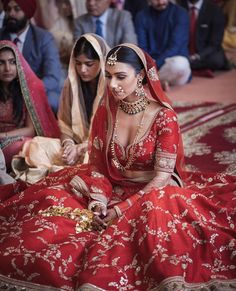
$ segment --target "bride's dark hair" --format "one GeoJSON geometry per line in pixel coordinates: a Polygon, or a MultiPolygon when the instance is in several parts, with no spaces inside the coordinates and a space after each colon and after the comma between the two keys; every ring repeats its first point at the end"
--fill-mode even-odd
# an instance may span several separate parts
{"type": "Polygon", "coordinates": [[[144,68],[143,64],[141,60],[134,50],[128,47],[122,46],[117,46],[113,48],[112,48],[107,55],[106,60],[107,61],[109,57],[117,51],[116,55],[117,57],[117,62],[120,62],[128,64],[132,66],[137,74],[144,68]]]}

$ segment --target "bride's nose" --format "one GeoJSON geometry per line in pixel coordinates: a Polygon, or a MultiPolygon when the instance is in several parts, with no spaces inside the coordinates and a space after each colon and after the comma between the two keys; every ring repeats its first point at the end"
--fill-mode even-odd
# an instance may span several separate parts
{"type": "Polygon", "coordinates": [[[112,89],[116,89],[118,86],[117,81],[114,79],[116,78],[112,78],[110,81],[110,86],[112,89]]]}

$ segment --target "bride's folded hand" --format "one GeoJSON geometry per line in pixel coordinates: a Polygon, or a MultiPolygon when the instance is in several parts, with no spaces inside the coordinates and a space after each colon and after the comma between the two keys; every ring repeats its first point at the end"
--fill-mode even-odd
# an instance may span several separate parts
{"type": "Polygon", "coordinates": [[[105,223],[106,225],[111,223],[114,219],[118,217],[116,212],[115,209],[111,208],[113,209],[108,209],[107,211],[107,215],[103,218],[104,225],[105,223]]]}
{"type": "Polygon", "coordinates": [[[96,205],[96,206],[92,208],[92,210],[94,214],[92,225],[93,229],[96,230],[100,230],[105,229],[107,225],[106,226],[106,222],[105,224],[103,220],[104,215],[104,211],[103,207],[99,206],[101,205],[96,205]]]}

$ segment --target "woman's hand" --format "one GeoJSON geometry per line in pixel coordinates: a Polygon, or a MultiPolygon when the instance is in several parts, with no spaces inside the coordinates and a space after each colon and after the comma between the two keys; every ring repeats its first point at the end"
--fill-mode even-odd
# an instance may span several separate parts
{"type": "Polygon", "coordinates": [[[101,210],[97,209],[98,211],[94,212],[94,218],[92,224],[92,228],[93,226],[94,230],[99,230],[106,229],[106,228],[114,219],[118,218],[116,211],[113,209],[108,209],[105,218],[104,216],[100,211],[101,210]],[[101,213],[100,215],[98,214],[101,213]]]}
{"type": "Polygon", "coordinates": [[[66,144],[63,148],[62,159],[65,164],[70,165],[74,165],[78,160],[77,152],[77,148],[76,145],[72,144],[73,143],[70,143],[66,144]]]}
{"type": "Polygon", "coordinates": [[[88,148],[88,142],[86,141],[77,145],[77,153],[79,159],[84,158],[84,156],[88,148]]]}
{"type": "Polygon", "coordinates": [[[107,215],[106,215],[104,219],[103,217],[103,221],[106,225],[112,222],[112,220],[113,220],[118,217],[116,212],[114,208],[110,209],[108,209],[107,211],[107,215]]]}
{"type": "Polygon", "coordinates": [[[95,230],[101,230],[106,228],[107,224],[103,222],[104,213],[106,213],[106,209],[100,205],[96,205],[96,206],[92,208],[92,210],[94,214],[93,223],[92,221],[92,226],[94,229],[95,230]]]}
{"type": "Polygon", "coordinates": [[[82,163],[82,160],[84,157],[85,152],[87,151],[88,143],[86,142],[80,144],[76,144],[76,145],[72,142],[67,142],[63,147],[62,159],[65,164],[70,165],[74,165],[76,162],[81,161],[82,163]]]}

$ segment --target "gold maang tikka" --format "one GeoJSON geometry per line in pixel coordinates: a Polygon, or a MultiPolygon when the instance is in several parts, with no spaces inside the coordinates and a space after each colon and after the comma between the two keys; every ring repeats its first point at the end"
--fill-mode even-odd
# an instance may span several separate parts
{"type": "Polygon", "coordinates": [[[117,53],[120,49],[122,47],[119,47],[113,54],[109,56],[107,60],[107,64],[110,66],[114,66],[116,64],[117,60],[117,53]]]}

